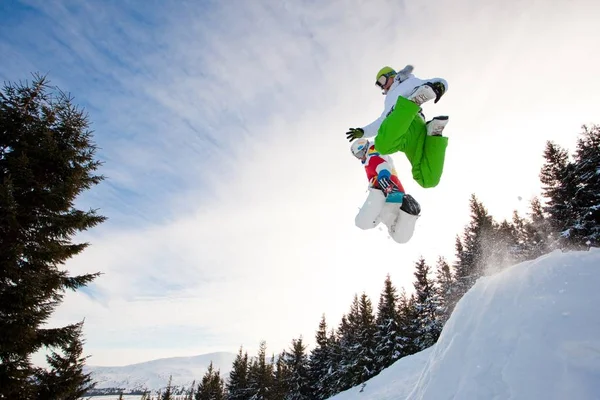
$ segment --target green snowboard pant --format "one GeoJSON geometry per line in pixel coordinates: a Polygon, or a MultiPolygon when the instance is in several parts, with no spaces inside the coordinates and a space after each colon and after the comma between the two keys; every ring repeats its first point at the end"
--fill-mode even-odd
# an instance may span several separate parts
{"type": "Polygon", "coordinates": [[[415,181],[424,188],[431,188],[437,186],[442,175],[448,141],[448,137],[427,135],[427,131],[425,123],[419,115],[420,108],[417,104],[403,97],[399,97],[393,109],[384,120],[379,129],[374,141],[375,149],[383,155],[399,152],[404,152],[412,167],[412,174],[415,181]]]}

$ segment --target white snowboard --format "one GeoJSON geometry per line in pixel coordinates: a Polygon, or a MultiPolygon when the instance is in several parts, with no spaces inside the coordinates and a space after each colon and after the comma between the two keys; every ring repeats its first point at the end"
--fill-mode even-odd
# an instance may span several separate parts
{"type": "Polygon", "coordinates": [[[370,188],[368,196],[355,219],[355,225],[361,229],[373,229],[381,223],[387,226],[390,237],[398,243],[403,244],[408,242],[413,236],[416,224],[419,216],[411,215],[401,210],[401,204],[395,203],[386,203],[385,195],[379,189],[370,188]]]}

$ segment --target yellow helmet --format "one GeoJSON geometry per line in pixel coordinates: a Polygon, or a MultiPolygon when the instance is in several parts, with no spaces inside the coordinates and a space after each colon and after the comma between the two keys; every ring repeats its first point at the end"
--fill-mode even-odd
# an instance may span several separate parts
{"type": "Polygon", "coordinates": [[[395,75],[396,75],[396,71],[392,68],[388,66],[385,66],[379,70],[376,76],[376,81],[377,81],[383,76],[389,77],[395,75]]]}

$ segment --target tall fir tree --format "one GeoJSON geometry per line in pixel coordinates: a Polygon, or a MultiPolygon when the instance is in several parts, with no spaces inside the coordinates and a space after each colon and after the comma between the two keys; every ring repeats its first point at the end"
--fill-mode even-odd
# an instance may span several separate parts
{"type": "Polygon", "coordinates": [[[482,203],[473,194],[470,200],[471,220],[465,228],[462,239],[457,237],[456,242],[456,260],[454,265],[457,288],[460,297],[472,287],[476,280],[480,278],[484,273],[488,263],[489,258],[491,254],[490,249],[494,244],[495,225],[492,217],[482,203]]]}
{"type": "Polygon", "coordinates": [[[285,363],[289,371],[289,378],[288,385],[289,391],[284,398],[286,400],[311,400],[315,398],[309,379],[309,367],[308,356],[306,352],[306,348],[301,337],[292,341],[292,345],[290,351],[285,354],[285,363]]]}
{"type": "Polygon", "coordinates": [[[95,387],[90,373],[84,372],[83,368],[87,357],[82,357],[83,348],[82,329],[83,323],[80,323],[75,333],[77,337],[67,343],[66,347],[62,349],[61,353],[54,352],[46,357],[48,364],[51,368],[50,371],[40,370],[38,395],[35,397],[43,399],[78,400],[84,396],[87,391],[95,387]]]}
{"type": "Polygon", "coordinates": [[[338,339],[339,359],[337,366],[332,377],[334,381],[335,393],[340,392],[353,387],[353,376],[355,369],[356,362],[355,355],[355,349],[358,340],[357,325],[356,321],[359,319],[358,314],[358,296],[355,295],[348,315],[343,315],[337,329],[336,335],[338,339]]]}
{"type": "Polygon", "coordinates": [[[384,282],[384,286],[380,295],[377,314],[375,322],[376,326],[375,337],[375,367],[377,373],[391,365],[402,356],[407,338],[401,336],[399,322],[397,289],[393,286],[389,273],[384,282]]]}
{"type": "Polygon", "coordinates": [[[249,367],[248,378],[248,391],[250,395],[249,400],[274,400],[271,396],[273,384],[273,367],[272,363],[268,362],[266,358],[266,342],[261,340],[258,352],[257,357],[253,359],[249,367]]]}
{"type": "Polygon", "coordinates": [[[0,97],[0,255],[0,375],[0,398],[32,399],[39,391],[37,385],[53,381],[58,376],[71,377],[72,382],[61,381],[63,385],[73,388],[72,395],[81,391],[88,384],[84,376],[73,374],[78,368],[80,357],[66,357],[77,364],[69,365],[56,359],[62,370],[54,368],[50,371],[39,370],[30,363],[31,355],[41,349],[78,349],[80,324],[76,323],[61,327],[51,328],[43,327],[62,300],[66,290],[76,290],[90,283],[98,274],[71,276],[63,267],[65,262],[85,249],[89,243],[73,243],[72,238],[75,234],[93,227],[106,219],[93,210],[83,211],[75,208],[74,202],[80,194],[102,181],[102,176],[95,174],[101,163],[95,159],[96,146],[92,141],[88,118],[72,101],[70,97],[50,86],[45,78],[36,76],[31,84],[5,85],[0,97]],[[83,383],[84,387],[76,387],[75,382],[83,383]]]}
{"type": "Polygon", "coordinates": [[[251,396],[249,390],[248,374],[249,372],[249,361],[247,352],[243,352],[242,347],[240,347],[239,351],[233,363],[226,386],[226,396],[227,400],[248,400],[251,396]]]}
{"type": "Polygon", "coordinates": [[[291,370],[287,364],[286,361],[288,354],[284,349],[278,356],[276,360],[273,358],[272,364],[274,365],[273,388],[271,394],[271,398],[276,399],[285,399],[290,391],[291,370]]]}
{"type": "Polygon", "coordinates": [[[225,400],[225,390],[224,381],[220,375],[220,371],[215,369],[211,360],[211,362],[207,371],[201,380],[194,398],[196,400],[225,400]]]}
{"type": "Polygon", "coordinates": [[[562,248],[569,247],[571,243],[570,235],[570,228],[574,227],[575,217],[573,202],[577,189],[577,184],[574,174],[574,165],[570,162],[568,152],[558,145],[548,140],[544,153],[545,162],[540,172],[540,180],[542,184],[542,193],[546,200],[543,209],[553,233],[551,248],[562,248]]]}
{"type": "Polygon", "coordinates": [[[409,296],[403,287],[400,292],[398,306],[400,334],[405,340],[405,344],[401,358],[415,353],[419,351],[419,345],[418,343],[419,333],[418,314],[416,306],[416,300],[414,294],[409,296]]]}
{"type": "Polygon", "coordinates": [[[577,189],[573,198],[574,216],[573,226],[571,228],[571,238],[576,247],[600,247],[600,126],[594,125],[590,127],[584,125],[582,135],[578,138],[574,158],[573,174],[577,184],[577,189]]]}
{"type": "Polygon", "coordinates": [[[418,332],[416,343],[418,349],[423,350],[435,344],[442,330],[442,324],[440,320],[438,311],[439,303],[439,298],[432,279],[430,277],[430,267],[422,256],[416,263],[414,275],[416,279],[413,284],[415,291],[415,304],[418,332]]]}
{"type": "Polygon", "coordinates": [[[341,341],[338,332],[332,328],[329,333],[328,338],[328,352],[329,356],[328,363],[328,369],[326,377],[321,386],[322,391],[321,394],[324,398],[328,398],[340,392],[343,381],[343,371],[342,367],[343,359],[343,353],[341,341]]]}
{"type": "Polygon", "coordinates": [[[342,359],[340,367],[340,382],[341,386],[337,389],[341,391],[357,385],[365,381],[374,375],[376,370],[374,348],[375,350],[375,318],[373,311],[371,301],[364,292],[361,296],[355,295],[348,314],[342,320],[339,331],[340,344],[342,353],[342,359]]]}
{"type": "Polygon", "coordinates": [[[548,218],[544,215],[543,206],[538,196],[536,196],[531,200],[530,207],[529,218],[534,232],[533,239],[534,237],[532,253],[529,259],[536,258],[553,250],[552,243],[552,239],[555,234],[548,218]]]}
{"type": "Polygon", "coordinates": [[[439,298],[439,317],[442,327],[450,317],[459,298],[456,288],[455,281],[448,263],[445,258],[440,256],[436,263],[436,270],[434,282],[439,298]]]}
{"type": "Polygon", "coordinates": [[[334,343],[335,339],[328,336],[328,328],[325,315],[323,314],[319,323],[318,329],[315,335],[315,340],[316,344],[310,353],[308,365],[309,371],[309,379],[313,396],[318,400],[325,399],[331,396],[331,387],[333,384],[333,372],[337,367],[334,363],[335,358],[334,351],[334,343]]]}
{"type": "Polygon", "coordinates": [[[376,326],[375,323],[375,316],[371,300],[365,293],[361,293],[359,304],[360,322],[358,332],[359,347],[357,354],[358,383],[364,382],[372,377],[376,374],[375,339],[376,326]]]}

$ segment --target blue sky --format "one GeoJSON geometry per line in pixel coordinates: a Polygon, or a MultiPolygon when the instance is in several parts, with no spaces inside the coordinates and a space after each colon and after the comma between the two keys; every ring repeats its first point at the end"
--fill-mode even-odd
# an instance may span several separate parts
{"type": "Polygon", "coordinates": [[[600,13],[594,1],[432,1],[425,4],[394,1],[172,1],[117,1],[87,2],[26,0],[0,3],[0,78],[5,81],[28,80],[33,72],[46,73],[53,84],[68,92],[89,112],[106,180],[80,198],[79,206],[97,208],[110,220],[79,237],[93,245],[67,265],[74,272],[104,272],[86,291],[68,295],[51,322],[58,325],[86,318],[86,348],[92,365],[119,365],[161,357],[256,348],[261,338],[276,353],[301,334],[311,342],[322,312],[336,325],[356,293],[367,292],[376,303],[387,272],[397,286],[411,287],[413,264],[421,254],[433,263],[438,255],[453,256],[454,238],[468,221],[468,198],[475,192],[495,216],[509,218],[514,208],[524,212],[531,197],[539,192],[538,175],[546,139],[572,148],[582,123],[597,123],[600,88],[597,78],[600,42],[594,28],[600,13]],[[450,141],[444,178],[437,188],[424,190],[411,181],[408,164],[402,155],[393,156],[404,187],[420,201],[424,211],[410,245],[394,245],[383,230],[364,232],[354,227],[354,215],[366,196],[364,170],[350,155],[344,133],[350,127],[365,125],[380,115],[384,99],[374,85],[374,75],[384,64],[400,68],[410,62],[419,78],[444,77],[450,84],[443,101],[423,107],[427,116],[450,115],[447,131],[450,141]]]}

